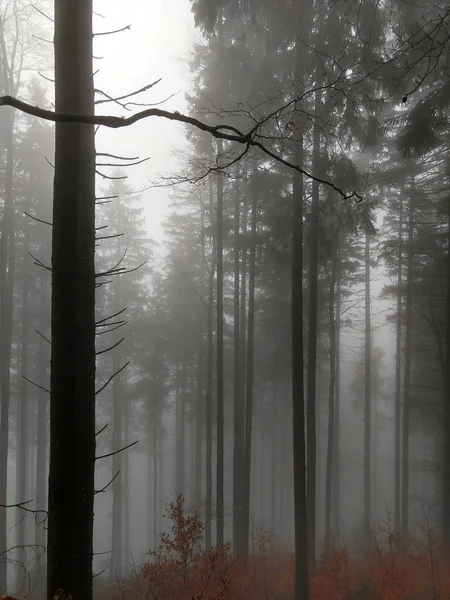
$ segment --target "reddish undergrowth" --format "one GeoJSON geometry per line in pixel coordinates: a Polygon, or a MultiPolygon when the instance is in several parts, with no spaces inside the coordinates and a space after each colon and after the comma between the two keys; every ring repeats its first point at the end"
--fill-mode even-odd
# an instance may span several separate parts
{"type": "MultiPolygon", "coordinates": [[[[160,547],[148,555],[149,560],[126,582],[108,585],[97,598],[132,600],[286,600],[292,599],[294,590],[293,567],[293,556],[276,549],[268,534],[254,536],[252,556],[233,556],[229,543],[207,552],[202,549],[203,529],[201,516],[197,513],[187,515],[184,510],[183,500],[180,496],[168,509],[168,516],[172,522],[172,533],[160,535],[160,547]]],[[[444,560],[438,543],[428,531],[425,542],[411,544],[407,552],[402,549],[397,536],[387,528],[379,531],[370,548],[359,558],[351,558],[345,549],[333,550],[324,553],[310,573],[311,600],[450,600],[450,560],[444,560]]]]}

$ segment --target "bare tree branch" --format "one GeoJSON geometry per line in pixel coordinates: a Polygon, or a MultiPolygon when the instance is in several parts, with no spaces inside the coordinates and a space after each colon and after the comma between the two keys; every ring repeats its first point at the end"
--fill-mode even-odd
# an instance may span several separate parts
{"type": "MultiPolygon", "coordinates": [[[[0,97],[0,106],[10,106],[33,116],[54,122],[73,122],[105,126],[111,128],[117,128],[126,127],[150,117],[158,117],[194,126],[198,129],[210,134],[215,138],[235,142],[260,149],[266,155],[285,166],[298,172],[307,177],[331,188],[345,199],[354,198],[359,201],[363,198],[355,191],[350,194],[346,193],[331,182],[317,177],[294,163],[271,151],[256,139],[258,129],[256,125],[247,133],[242,132],[234,126],[222,124],[214,126],[209,125],[194,117],[188,116],[176,111],[172,112],[156,108],[148,108],[126,118],[107,115],[91,115],[74,113],[56,112],[34,106],[8,95],[0,97]]],[[[108,180],[110,177],[97,173],[108,180]]],[[[264,123],[268,120],[264,117],[264,123]]]]}

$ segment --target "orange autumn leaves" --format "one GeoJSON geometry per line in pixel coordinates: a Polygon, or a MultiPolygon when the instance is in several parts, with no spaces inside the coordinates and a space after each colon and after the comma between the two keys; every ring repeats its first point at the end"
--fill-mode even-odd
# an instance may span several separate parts
{"type": "MultiPolygon", "coordinates": [[[[139,596],[151,600],[289,600],[293,598],[293,555],[275,549],[269,534],[259,534],[253,537],[250,557],[233,556],[229,543],[206,552],[203,548],[203,526],[200,513],[185,514],[181,495],[168,509],[167,516],[172,522],[171,534],[161,534],[159,549],[149,553],[149,559],[137,576],[139,583],[139,596]]],[[[369,551],[359,558],[350,557],[345,549],[324,553],[310,573],[310,600],[450,600],[450,560],[444,561],[438,545],[431,535],[425,535],[426,542],[412,545],[408,552],[401,552],[398,537],[388,530],[380,530],[369,551]]],[[[136,587],[129,581],[121,593],[122,597],[136,598],[136,587]]]]}

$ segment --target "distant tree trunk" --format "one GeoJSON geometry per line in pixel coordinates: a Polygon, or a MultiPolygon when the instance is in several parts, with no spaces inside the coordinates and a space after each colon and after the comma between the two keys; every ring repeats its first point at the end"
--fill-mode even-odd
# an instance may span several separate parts
{"type": "MultiPolygon", "coordinates": [[[[446,305],[446,356],[445,361],[446,370],[444,383],[445,387],[444,412],[444,446],[443,469],[443,498],[442,521],[442,534],[444,549],[447,554],[450,554],[450,195],[449,193],[447,204],[448,217],[447,226],[447,250],[446,297],[445,301],[446,305]]],[[[450,172],[450,163],[448,166],[450,172]]]]}
{"type": "MultiPolygon", "coordinates": [[[[303,192],[303,175],[295,173],[293,179],[293,193],[292,280],[291,320],[292,332],[292,359],[293,449],[294,483],[294,522],[295,544],[295,600],[308,600],[309,596],[308,567],[308,540],[311,544],[311,536],[308,532],[311,524],[315,518],[315,511],[307,516],[306,496],[305,415],[303,345],[303,192]]],[[[303,165],[303,138],[297,142],[296,164],[303,165]]],[[[309,453],[315,453],[315,449],[309,448],[309,453]]]]}
{"type": "Polygon", "coordinates": [[[401,515],[401,536],[403,544],[407,545],[409,532],[409,454],[410,420],[411,355],[412,351],[412,311],[413,289],[414,217],[415,184],[413,178],[411,186],[411,192],[409,201],[408,222],[407,258],[406,306],[405,329],[405,342],[404,385],[403,418],[402,463],[402,478],[401,501],[402,508],[401,515]]]}
{"type": "Polygon", "coordinates": [[[332,481],[332,491],[331,495],[332,507],[332,527],[333,541],[335,545],[339,543],[341,530],[340,532],[340,471],[341,467],[340,460],[340,366],[341,314],[341,284],[342,266],[340,258],[338,254],[337,258],[336,277],[336,318],[335,327],[336,331],[335,338],[335,394],[333,450],[332,481]]]}
{"type": "MultiPolygon", "coordinates": [[[[246,315],[247,295],[247,276],[248,234],[247,230],[248,214],[248,200],[247,196],[248,190],[248,184],[243,184],[243,191],[242,213],[241,228],[241,262],[240,295],[241,299],[240,306],[240,372],[241,397],[243,400],[244,424],[245,422],[245,410],[246,384],[246,339],[247,319],[246,315]]],[[[243,180],[246,182],[247,172],[243,170],[243,180]]]]}
{"type": "Polygon", "coordinates": [[[158,467],[159,463],[158,450],[158,441],[159,425],[155,414],[153,420],[152,444],[153,466],[153,516],[153,549],[156,550],[158,546],[158,492],[159,494],[158,485],[158,467]]]}
{"type": "MultiPolygon", "coordinates": [[[[307,500],[308,522],[308,560],[313,563],[315,559],[316,501],[316,405],[317,334],[318,288],[318,255],[319,233],[319,184],[316,180],[312,184],[309,247],[310,256],[308,274],[309,272],[308,333],[307,389],[307,500]]],[[[315,121],[313,135],[313,172],[318,176],[320,159],[320,144],[321,140],[319,124],[315,121]]],[[[320,106],[320,93],[315,94],[315,111],[317,115],[320,106]]]]}
{"type": "MultiPolygon", "coordinates": [[[[123,421],[122,408],[123,399],[122,392],[121,372],[114,377],[112,384],[113,408],[113,420],[112,451],[117,453],[112,456],[112,469],[111,478],[114,478],[112,485],[113,500],[112,517],[112,545],[110,569],[110,577],[119,581],[122,579],[122,468],[122,452],[117,452],[123,447],[122,436],[123,421]]],[[[120,346],[116,346],[113,350],[113,373],[115,373],[120,369],[121,363],[121,357],[120,346]]],[[[116,299],[118,295],[116,292],[116,299]]]]}
{"type": "MultiPolygon", "coordinates": [[[[223,175],[219,172],[217,178],[217,243],[216,247],[217,265],[217,359],[217,375],[216,379],[217,393],[217,442],[216,493],[216,519],[217,523],[216,536],[217,545],[224,544],[224,406],[223,337],[224,318],[223,315],[223,175]]],[[[221,161],[221,156],[223,149],[223,141],[218,139],[217,144],[218,160],[221,161]]]]}
{"type": "MultiPolygon", "coordinates": [[[[213,379],[214,356],[213,341],[214,291],[214,283],[215,263],[213,259],[208,276],[208,297],[207,320],[207,336],[206,389],[205,434],[206,439],[205,458],[205,486],[206,490],[205,509],[205,547],[207,551],[211,549],[212,545],[212,534],[211,530],[212,522],[212,431],[213,379]]],[[[214,200],[211,179],[210,182],[210,197],[209,201],[210,223],[212,220],[214,200]]]]}
{"type": "Polygon", "coordinates": [[[273,535],[275,533],[276,523],[276,490],[278,489],[279,483],[277,479],[277,466],[278,426],[278,396],[277,373],[277,362],[276,349],[273,358],[272,400],[271,423],[271,430],[272,434],[270,439],[271,445],[270,483],[270,530],[273,535]]]}
{"type": "Polygon", "coordinates": [[[234,346],[234,421],[233,460],[233,545],[235,553],[241,553],[243,549],[243,500],[242,496],[243,486],[244,433],[244,422],[245,414],[244,410],[245,400],[241,393],[241,366],[240,347],[241,343],[240,320],[240,249],[241,245],[240,226],[240,190],[239,181],[240,171],[238,166],[236,173],[234,196],[235,203],[234,208],[234,235],[235,239],[234,254],[234,336],[233,340],[234,346]]]}
{"type": "Polygon", "coordinates": [[[176,493],[185,495],[185,463],[186,459],[185,452],[185,417],[186,387],[187,383],[186,376],[186,359],[183,355],[182,362],[182,366],[181,373],[176,374],[176,437],[175,441],[176,449],[176,463],[175,467],[176,493]]]}
{"type": "MultiPolygon", "coordinates": [[[[50,456],[47,564],[47,598],[51,600],[58,594],[61,599],[92,600],[93,518],[95,447],[95,277],[94,264],[95,236],[95,162],[94,126],[85,124],[56,123],[52,258],[52,314],[50,456]]],[[[55,111],[90,114],[94,112],[92,61],[92,0],[59,0],[55,5],[55,111]]]]}
{"type": "Polygon", "coordinates": [[[328,433],[327,448],[326,471],[325,512],[325,551],[329,552],[331,548],[331,535],[332,531],[331,527],[332,507],[332,476],[334,467],[333,460],[335,424],[334,420],[335,414],[336,361],[336,329],[335,306],[335,296],[336,274],[337,262],[336,249],[333,248],[332,264],[331,269],[329,287],[329,312],[330,334],[329,361],[330,366],[328,415],[328,433]]]}
{"type": "MultiPolygon", "coordinates": [[[[251,463],[252,441],[254,368],[254,334],[255,312],[255,302],[254,298],[255,292],[256,248],[257,199],[257,195],[256,182],[252,187],[251,220],[251,240],[249,266],[248,319],[247,334],[247,366],[246,389],[245,435],[244,488],[244,509],[243,513],[244,523],[244,552],[248,555],[249,539],[250,511],[251,481],[251,463]]],[[[256,170],[254,174],[256,177],[256,170]]]]}
{"type": "Polygon", "coordinates": [[[197,374],[196,393],[195,429],[194,465],[194,505],[197,510],[201,510],[202,476],[202,471],[201,467],[202,463],[203,444],[204,402],[204,383],[203,352],[200,347],[198,354],[197,374]]]}
{"type": "MultiPolygon", "coordinates": [[[[128,449],[122,458],[123,473],[122,500],[123,507],[122,524],[123,530],[122,534],[123,542],[123,571],[126,578],[129,574],[130,564],[130,543],[129,538],[130,516],[130,452],[128,449]]],[[[129,406],[127,402],[125,402],[123,408],[123,444],[125,448],[129,443],[129,406]]]]}
{"type": "MultiPolygon", "coordinates": [[[[15,111],[9,108],[3,117],[4,121],[6,160],[3,185],[4,189],[4,198],[3,217],[1,227],[0,256],[0,399],[1,403],[0,418],[0,504],[7,505],[7,473],[9,442],[10,381],[10,374],[13,310],[13,292],[15,257],[14,244],[13,176],[14,164],[14,145],[13,136],[15,111]]],[[[0,590],[7,591],[7,518],[6,509],[0,507],[0,590]]]]}
{"type": "Polygon", "coordinates": [[[400,196],[399,217],[399,249],[397,269],[397,304],[396,327],[396,360],[395,383],[395,406],[394,425],[395,429],[394,436],[394,527],[396,532],[400,532],[401,520],[401,414],[401,394],[402,354],[402,274],[403,268],[402,261],[403,243],[402,239],[403,233],[403,202],[400,196]]]}
{"type": "Polygon", "coordinates": [[[371,524],[371,417],[371,388],[372,384],[371,379],[371,297],[370,264],[370,240],[369,235],[366,231],[365,238],[365,374],[364,381],[365,385],[364,392],[364,501],[363,524],[364,539],[367,544],[370,540],[371,524]]]}
{"type": "MultiPolygon", "coordinates": [[[[29,343],[29,260],[28,252],[29,246],[28,230],[25,230],[22,280],[22,315],[21,319],[22,327],[20,382],[20,397],[18,407],[18,413],[17,426],[18,430],[17,441],[16,503],[24,502],[27,498],[27,477],[29,465],[28,439],[29,431],[28,381],[24,379],[29,377],[28,369],[29,343]]],[[[16,513],[17,531],[18,563],[24,565],[18,569],[17,589],[21,591],[25,582],[25,563],[26,556],[25,541],[25,520],[22,509],[18,508],[16,513]]]]}
{"type": "MultiPolygon", "coordinates": [[[[41,274],[39,288],[39,330],[41,334],[38,341],[38,383],[43,389],[37,390],[37,430],[36,453],[36,482],[35,486],[36,492],[35,506],[36,510],[41,510],[45,511],[47,507],[47,496],[46,492],[47,474],[47,415],[48,393],[44,390],[48,388],[48,376],[47,372],[48,364],[48,343],[42,336],[47,334],[47,329],[46,325],[47,321],[46,282],[46,276],[41,274]]],[[[35,544],[40,547],[41,552],[45,546],[46,540],[46,531],[45,522],[42,517],[44,513],[39,513],[35,529],[35,544]]]]}

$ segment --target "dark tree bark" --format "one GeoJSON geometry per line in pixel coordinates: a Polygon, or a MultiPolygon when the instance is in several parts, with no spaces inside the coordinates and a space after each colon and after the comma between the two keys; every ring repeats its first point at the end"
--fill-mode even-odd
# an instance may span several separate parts
{"type": "MultiPolygon", "coordinates": [[[[13,291],[15,260],[14,233],[13,188],[14,150],[13,134],[14,124],[14,113],[13,109],[8,109],[4,118],[5,126],[5,136],[6,158],[4,181],[4,205],[1,229],[0,254],[0,399],[1,403],[0,416],[0,504],[6,505],[7,481],[7,471],[9,444],[10,381],[11,346],[12,342],[13,291]]],[[[7,590],[7,520],[6,509],[0,507],[0,590],[7,590]]]]}
{"type": "MultiPolygon", "coordinates": [[[[28,385],[27,378],[29,378],[28,367],[29,349],[29,258],[28,254],[29,246],[28,229],[24,233],[23,263],[22,276],[22,315],[21,320],[22,326],[20,384],[20,396],[18,408],[17,423],[18,432],[17,441],[17,465],[16,488],[16,503],[26,501],[28,494],[27,490],[29,462],[29,446],[28,442],[29,432],[29,410],[28,385]]],[[[25,520],[22,509],[18,508],[16,513],[18,558],[19,564],[24,564],[26,559],[25,540],[25,520]]],[[[18,574],[17,589],[23,589],[26,573],[24,568],[18,568],[18,574]]]]}
{"type": "MultiPolygon", "coordinates": [[[[47,597],[52,600],[58,593],[61,599],[92,600],[93,517],[95,446],[95,282],[94,260],[95,240],[95,160],[94,127],[88,124],[56,123],[56,133],[52,254],[52,309],[50,463],[48,502],[47,597]]],[[[92,0],[58,0],[55,4],[55,106],[57,111],[94,114],[94,103],[92,64],[92,0]]]]}
{"type": "Polygon", "coordinates": [[[370,539],[371,527],[371,431],[372,427],[371,422],[371,388],[372,384],[371,377],[371,294],[370,267],[370,240],[369,235],[367,232],[365,235],[365,366],[364,389],[364,501],[363,524],[363,533],[365,542],[368,543],[370,539]]]}
{"type": "Polygon", "coordinates": [[[396,327],[396,360],[395,383],[395,406],[394,425],[395,429],[394,434],[394,527],[397,532],[400,532],[401,520],[401,402],[402,346],[402,277],[403,267],[402,263],[403,241],[403,201],[400,196],[399,217],[399,249],[397,271],[397,304],[396,327]]]}
{"type": "MultiPolygon", "coordinates": [[[[308,544],[308,557],[310,562],[314,562],[315,557],[316,505],[316,383],[317,357],[317,323],[318,301],[318,255],[319,233],[319,194],[320,188],[318,182],[314,181],[312,185],[309,249],[310,253],[309,268],[308,272],[309,276],[308,288],[309,292],[308,313],[308,350],[307,373],[307,492],[308,514],[308,544]]],[[[315,122],[313,136],[313,172],[318,176],[320,157],[320,143],[321,139],[319,125],[315,122]]],[[[316,93],[315,104],[316,115],[320,107],[319,93],[316,93]]]]}
{"type": "MultiPolygon", "coordinates": [[[[243,491],[244,506],[243,517],[244,539],[244,552],[248,555],[249,539],[250,511],[251,481],[251,461],[252,441],[254,368],[254,334],[255,312],[255,281],[256,259],[256,235],[257,213],[257,193],[256,184],[253,184],[251,194],[251,241],[249,263],[248,317],[247,334],[247,367],[246,388],[245,433],[244,492],[243,491]]],[[[256,179],[256,170],[254,174],[256,179]]]]}
{"type": "MultiPolygon", "coordinates": [[[[212,469],[212,415],[213,393],[213,368],[214,364],[213,331],[214,293],[215,261],[214,258],[208,274],[208,297],[207,320],[207,347],[206,378],[206,395],[205,428],[206,445],[205,452],[205,483],[206,491],[205,514],[205,547],[207,551],[211,549],[212,545],[212,469]]],[[[212,184],[210,179],[209,200],[210,223],[212,220],[214,202],[212,184]]],[[[215,240],[212,245],[215,246],[215,240]]]]}
{"type": "MultiPolygon", "coordinates": [[[[123,528],[122,519],[122,481],[123,473],[122,462],[123,456],[120,450],[123,446],[122,435],[123,422],[122,407],[123,400],[122,395],[121,372],[114,377],[112,384],[113,408],[113,422],[112,451],[116,453],[112,456],[112,469],[111,478],[114,479],[112,485],[113,500],[112,515],[112,546],[111,551],[110,574],[111,578],[120,581],[122,578],[122,535],[123,528]]],[[[120,346],[116,346],[113,350],[113,373],[117,373],[121,366],[121,355],[120,346]]],[[[116,289],[115,294],[117,302],[119,295],[116,289]]]]}
{"type": "Polygon", "coordinates": [[[407,250],[407,270],[406,293],[405,335],[404,366],[404,385],[403,418],[402,461],[401,502],[401,535],[402,543],[406,545],[408,542],[409,528],[409,471],[410,415],[411,389],[411,365],[412,343],[412,319],[413,297],[413,279],[414,205],[415,196],[414,179],[411,184],[411,191],[409,200],[408,221],[407,250]]]}
{"type": "Polygon", "coordinates": [[[335,396],[334,409],[333,461],[332,470],[332,491],[331,495],[332,507],[332,531],[333,541],[335,545],[339,543],[341,530],[340,515],[341,511],[340,504],[340,475],[341,471],[340,452],[340,350],[341,328],[341,301],[342,297],[341,290],[341,278],[342,266],[338,248],[336,275],[336,316],[335,327],[336,331],[335,336],[335,383],[334,392],[335,396]]]}
{"type": "MultiPolygon", "coordinates": [[[[223,175],[219,172],[217,178],[217,218],[216,222],[217,232],[216,253],[217,259],[217,337],[216,341],[217,345],[217,369],[216,384],[217,396],[216,400],[217,404],[217,453],[216,482],[216,520],[217,524],[216,533],[216,541],[218,545],[224,544],[224,388],[223,355],[224,350],[223,343],[223,329],[224,325],[223,308],[223,175]]],[[[223,149],[222,140],[218,140],[217,145],[218,159],[220,162],[223,149]]]]}
{"type": "MultiPolygon", "coordinates": [[[[292,329],[292,375],[293,431],[294,496],[295,571],[295,600],[309,600],[308,556],[308,529],[315,516],[315,508],[313,515],[307,515],[306,497],[305,412],[303,357],[304,346],[303,341],[303,194],[303,179],[301,175],[294,174],[293,196],[292,283],[291,317],[292,329]]],[[[299,140],[297,147],[297,156],[298,164],[303,164],[303,140],[299,140]]]]}
{"type": "Polygon", "coordinates": [[[233,467],[233,546],[235,554],[243,551],[243,476],[244,440],[244,398],[241,394],[241,367],[240,346],[241,342],[240,321],[240,248],[241,244],[240,227],[240,189],[239,182],[240,170],[237,166],[234,193],[234,235],[235,239],[234,246],[234,328],[233,332],[234,356],[234,387],[233,391],[234,397],[234,418],[233,467]]]}
{"type": "MultiPolygon", "coordinates": [[[[46,482],[47,480],[47,417],[48,393],[44,390],[48,388],[48,375],[47,371],[48,365],[48,343],[42,336],[47,334],[47,312],[48,306],[46,300],[47,296],[46,283],[47,279],[45,275],[41,275],[39,285],[39,331],[43,335],[39,336],[38,347],[38,384],[44,389],[39,389],[37,393],[37,430],[36,453],[36,482],[35,487],[36,491],[35,508],[38,510],[46,510],[47,506],[46,482]]],[[[45,523],[43,519],[37,519],[35,531],[35,542],[37,546],[45,546],[46,537],[45,528],[45,523]]]]}
{"type": "Polygon", "coordinates": [[[328,402],[328,433],[327,448],[326,471],[325,512],[325,551],[329,552],[331,548],[332,520],[332,475],[334,467],[334,442],[335,424],[334,420],[335,414],[335,397],[336,375],[336,329],[335,306],[335,291],[336,279],[337,257],[335,252],[335,248],[332,249],[333,254],[329,285],[329,309],[330,339],[329,356],[330,372],[328,402]]]}
{"type": "Polygon", "coordinates": [[[195,438],[194,447],[194,505],[197,511],[201,509],[202,479],[202,466],[204,413],[204,384],[203,345],[199,350],[197,360],[196,393],[196,416],[193,430],[195,438]]]}

